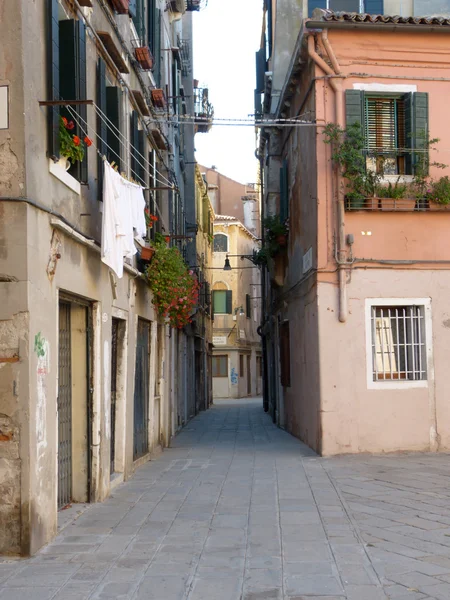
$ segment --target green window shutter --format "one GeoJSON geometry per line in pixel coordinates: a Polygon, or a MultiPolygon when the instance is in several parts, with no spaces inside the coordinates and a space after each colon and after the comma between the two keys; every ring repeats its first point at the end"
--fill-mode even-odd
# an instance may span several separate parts
{"type": "Polygon", "coordinates": [[[359,123],[362,127],[365,125],[364,114],[364,103],[365,101],[364,92],[357,90],[346,90],[345,94],[346,114],[346,127],[355,123],[359,123]]]}
{"type": "Polygon", "coordinates": [[[220,290],[214,290],[213,293],[213,310],[214,314],[227,314],[227,292],[220,290]]]}
{"type": "Polygon", "coordinates": [[[130,174],[132,178],[136,178],[137,172],[136,150],[138,147],[139,142],[138,139],[138,119],[136,111],[132,111],[130,118],[130,164],[131,172],[130,174]]]}
{"type": "Polygon", "coordinates": [[[414,153],[415,149],[419,150],[427,147],[429,134],[428,97],[428,93],[418,92],[405,94],[404,98],[405,106],[405,128],[406,148],[412,149],[406,154],[405,161],[405,170],[406,174],[415,174],[418,170],[420,166],[421,156],[428,164],[428,157],[420,153],[414,153]]]}
{"type": "Polygon", "coordinates": [[[280,169],[280,221],[283,222],[289,217],[289,198],[288,175],[288,164],[286,159],[284,158],[282,166],[280,169]]]}
{"type": "Polygon", "coordinates": [[[256,52],[256,91],[263,94],[265,87],[265,81],[266,63],[265,46],[256,52]]]}
{"type": "Polygon", "coordinates": [[[156,13],[155,15],[156,9],[156,0],[148,0],[148,22],[147,26],[148,36],[148,44],[153,55],[155,55],[155,45],[156,13]]]}
{"type": "Polygon", "coordinates": [[[370,14],[374,14],[372,15],[378,14],[383,15],[384,13],[384,8],[383,4],[384,4],[383,0],[365,0],[364,5],[364,12],[370,14]]]}
{"type": "Polygon", "coordinates": [[[154,65],[153,72],[155,80],[157,86],[160,86],[161,82],[161,11],[159,8],[155,8],[154,40],[154,65]]]}
{"type": "Polygon", "coordinates": [[[246,316],[247,318],[251,318],[251,299],[249,294],[246,294],[246,316]]]}
{"type": "Polygon", "coordinates": [[[120,127],[120,108],[121,92],[118,87],[106,87],[106,110],[105,110],[107,117],[111,123],[108,122],[106,135],[106,142],[108,147],[107,152],[107,157],[110,162],[114,161],[120,172],[121,168],[121,157],[120,127]]]}
{"type": "MultiPolygon", "coordinates": [[[[47,0],[47,62],[47,96],[49,100],[58,100],[60,96],[59,85],[59,72],[60,68],[59,61],[59,30],[58,13],[59,5],[58,0],[47,0]]],[[[59,107],[47,107],[48,123],[48,154],[54,160],[58,160],[59,156],[59,107]]]]}
{"type": "Polygon", "coordinates": [[[233,291],[229,290],[227,291],[226,292],[226,313],[228,314],[232,314],[232,292],[233,291]]]}
{"type": "Polygon", "coordinates": [[[318,8],[326,10],[327,8],[327,0],[308,0],[308,17],[311,17],[314,9],[318,8]]]}
{"type": "Polygon", "coordinates": [[[137,155],[137,172],[139,176],[138,183],[145,185],[145,165],[143,156],[145,156],[145,135],[143,130],[138,130],[138,151],[141,156],[137,155]]]}
{"type": "MultiPolygon", "coordinates": [[[[98,156],[97,163],[97,167],[98,171],[97,175],[98,197],[99,200],[103,200],[103,158],[101,158],[107,154],[106,142],[108,129],[105,121],[100,118],[100,114],[97,117],[97,139],[96,144],[101,156],[98,156]]],[[[97,105],[102,112],[106,114],[107,110],[106,89],[106,65],[102,58],[99,58],[97,65],[97,105]]]]}
{"type": "MultiPolygon", "coordinates": [[[[79,100],[87,100],[87,79],[86,56],[86,27],[83,21],[76,21],[77,43],[77,61],[78,65],[77,98],[79,100]]],[[[86,147],[86,149],[83,160],[80,164],[80,181],[86,183],[88,180],[88,152],[86,147]]],[[[81,119],[81,126],[88,136],[89,134],[88,128],[86,124],[88,120],[87,117],[87,105],[85,104],[79,106],[77,111],[81,119]]],[[[85,135],[81,132],[80,139],[84,139],[85,135]]]]}

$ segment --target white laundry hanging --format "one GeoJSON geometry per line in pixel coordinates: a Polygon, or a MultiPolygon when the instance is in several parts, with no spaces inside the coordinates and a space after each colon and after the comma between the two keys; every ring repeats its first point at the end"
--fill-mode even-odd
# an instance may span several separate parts
{"type": "Polygon", "coordinates": [[[146,233],[145,211],[145,202],[142,187],[128,181],[120,176],[105,159],[104,164],[103,197],[102,247],[101,255],[102,261],[114,271],[120,279],[123,275],[123,257],[131,258],[137,251],[134,241],[134,228],[139,236],[144,237],[146,233]]]}

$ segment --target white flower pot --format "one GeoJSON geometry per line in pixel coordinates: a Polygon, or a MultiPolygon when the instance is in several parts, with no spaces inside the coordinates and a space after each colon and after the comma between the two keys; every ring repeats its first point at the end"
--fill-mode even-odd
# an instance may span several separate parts
{"type": "Polygon", "coordinates": [[[60,158],[57,164],[66,171],[70,170],[71,164],[68,158],[64,157],[60,157],[60,158]]]}

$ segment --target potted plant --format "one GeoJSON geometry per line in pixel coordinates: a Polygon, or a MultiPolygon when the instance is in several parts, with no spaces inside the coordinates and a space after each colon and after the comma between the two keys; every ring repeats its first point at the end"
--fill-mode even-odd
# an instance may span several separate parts
{"type": "Polygon", "coordinates": [[[280,221],[280,217],[276,215],[272,216],[269,216],[265,218],[263,223],[266,230],[266,238],[269,243],[274,243],[280,247],[286,246],[287,242],[288,229],[285,224],[280,221]]]}
{"type": "Polygon", "coordinates": [[[180,329],[192,322],[192,315],[197,305],[199,294],[199,283],[193,271],[188,269],[179,250],[175,247],[170,247],[163,236],[157,232],[153,246],[155,251],[152,262],[146,269],[146,276],[150,287],[153,293],[153,303],[160,316],[168,319],[171,326],[180,329]]]}
{"type": "Polygon", "coordinates": [[[60,117],[59,133],[60,151],[62,166],[68,171],[71,165],[78,161],[80,162],[84,159],[85,148],[92,146],[92,142],[89,137],[85,136],[83,142],[79,136],[73,133],[75,126],[74,122],[64,117],[60,117]]]}
{"type": "Polygon", "coordinates": [[[352,210],[362,209],[368,197],[373,197],[376,184],[381,180],[381,174],[366,169],[364,150],[365,141],[361,125],[357,123],[351,124],[345,129],[340,128],[337,124],[328,123],[324,129],[325,143],[332,146],[332,161],[340,168],[342,177],[346,180],[345,196],[348,208],[352,210]]]}
{"type": "Polygon", "coordinates": [[[433,211],[438,210],[450,210],[450,179],[448,176],[444,176],[436,181],[431,182],[430,189],[427,191],[427,195],[429,210],[433,211]]]}

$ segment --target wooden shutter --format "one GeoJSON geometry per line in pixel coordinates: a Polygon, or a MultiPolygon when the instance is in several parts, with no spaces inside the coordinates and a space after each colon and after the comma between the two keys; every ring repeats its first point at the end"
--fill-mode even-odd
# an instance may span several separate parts
{"type": "Polygon", "coordinates": [[[369,151],[381,153],[383,151],[395,151],[397,144],[396,109],[396,99],[384,97],[374,97],[370,98],[366,98],[365,114],[367,147],[369,151]]]}
{"type": "Polygon", "coordinates": [[[147,28],[148,32],[148,44],[154,57],[155,55],[155,40],[156,20],[155,22],[156,17],[155,13],[156,9],[156,0],[148,0],[148,24],[147,28]]]}
{"type": "Polygon", "coordinates": [[[346,90],[345,94],[346,102],[346,127],[355,123],[359,123],[363,128],[364,124],[364,92],[357,90],[346,90]]]}
{"type": "Polygon", "coordinates": [[[427,147],[429,134],[428,99],[428,93],[416,92],[414,93],[405,94],[404,98],[405,108],[405,131],[406,147],[412,150],[405,155],[405,170],[406,174],[414,174],[417,169],[418,163],[420,159],[420,154],[414,152],[415,149],[423,149],[427,147]]]}
{"type": "Polygon", "coordinates": [[[286,159],[284,158],[282,166],[280,169],[280,221],[283,222],[289,217],[289,200],[288,177],[288,164],[286,159]]]}
{"type": "Polygon", "coordinates": [[[138,130],[138,149],[139,153],[137,156],[137,172],[139,176],[138,183],[145,185],[145,164],[143,156],[145,156],[144,149],[145,151],[145,135],[143,130],[138,130]]]}
{"type": "Polygon", "coordinates": [[[246,316],[247,318],[251,318],[251,298],[249,294],[246,294],[246,316]]]}
{"type": "Polygon", "coordinates": [[[265,48],[262,48],[256,52],[256,91],[263,94],[265,87],[265,75],[266,69],[266,61],[265,48]]]}
{"type": "MultiPolygon", "coordinates": [[[[103,201],[103,158],[101,158],[107,154],[106,142],[108,130],[105,120],[100,118],[100,115],[97,116],[97,147],[102,156],[98,156],[97,165],[98,172],[97,173],[98,199],[103,201]]],[[[107,110],[106,87],[106,66],[103,59],[99,57],[97,65],[97,105],[102,112],[106,114],[107,110]]]]}
{"type": "Polygon", "coordinates": [[[157,87],[159,87],[161,82],[161,11],[159,8],[155,8],[155,14],[154,37],[154,64],[153,73],[157,87]]]}
{"type": "Polygon", "coordinates": [[[239,356],[239,375],[240,377],[244,377],[244,356],[245,355],[241,354],[239,356]]]}
{"type": "Polygon", "coordinates": [[[326,10],[327,8],[327,0],[308,0],[308,17],[312,17],[312,13],[315,8],[318,8],[326,10]]]}
{"type": "Polygon", "coordinates": [[[280,356],[281,378],[281,384],[285,387],[290,387],[291,383],[290,378],[290,337],[289,322],[285,322],[280,325],[279,333],[280,343],[280,356]]]}
{"type": "Polygon", "coordinates": [[[232,314],[232,290],[227,290],[226,293],[226,313],[228,314],[232,314]]]}
{"type": "Polygon", "coordinates": [[[270,59],[272,55],[273,37],[273,26],[272,21],[273,15],[272,4],[272,0],[267,0],[267,24],[268,46],[268,59],[270,59]]]}
{"type": "MultiPolygon", "coordinates": [[[[77,94],[77,100],[87,100],[87,79],[86,56],[86,27],[83,21],[79,20],[76,22],[77,44],[77,65],[78,69],[77,94]]],[[[80,181],[86,183],[88,180],[88,152],[86,148],[83,160],[80,164],[80,181]]],[[[87,105],[85,104],[79,106],[77,111],[80,117],[82,127],[88,136],[89,134],[87,123],[87,105]]],[[[81,131],[80,139],[84,139],[85,135],[84,136],[81,131]]]]}
{"type": "Polygon", "coordinates": [[[130,118],[130,164],[131,172],[130,174],[132,178],[135,178],[137,174],[136,150],[138,147],[139,142],[138,139],[138,117],[136,111],[132,111],[130,118]]]}
{"type": "Polygon", "coordinates": [[[120,104],[121,92],[118,87],[106,87],[106,115],[110,122],[110,124],[108,121],[106,139],[108,148],[107,153],[108,159],[112,162],[113,160],[121,171],[121,155],[120,126],[120,104]]]}
{"type": "MultiPolygon", "coordinates": [[[[58,100],[60,96],[59,87],[59,32],[58,11],[59,5],[58,0],[47,0],[47,68],[47,95],[49,100],[58,100]]],[[[59,107],[47,107],[48,123],[48,153],[49,157],[56,161],[59,157],[59,107]]]]}
{"type": "Polygon", "coordinates": [[[378,15],[376,14],[383,15],[384,13],[384,4],[383,0],[365,0],[364,3],[364,12],[369,14],[378,15]]]}

